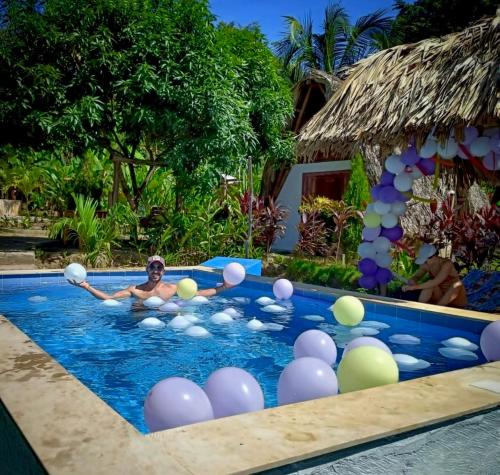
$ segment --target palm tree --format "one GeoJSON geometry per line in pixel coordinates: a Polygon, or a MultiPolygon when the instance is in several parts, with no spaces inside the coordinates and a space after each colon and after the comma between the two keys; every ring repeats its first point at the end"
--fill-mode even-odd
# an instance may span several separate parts
{"type": "Polygon", "coordinates": [[[350,24],[349,17],[343,6],[338,3],[330,3],[325,10],[321,34],[313,33],[313,24],[309,14],[302,22],[291,16],[286,16],[287,32],[281,40],[275,43],[275,51],[290,79],[295,83],[303,78],[310,69],[319,69],[331,74],[335,74],[340,70],[353,64],[379,49],[380,37],[388,37],[391,30],[392,19],[387,14],[386,10],[378,10],[368,15],[359,18],[354,25],[350,24]]]}

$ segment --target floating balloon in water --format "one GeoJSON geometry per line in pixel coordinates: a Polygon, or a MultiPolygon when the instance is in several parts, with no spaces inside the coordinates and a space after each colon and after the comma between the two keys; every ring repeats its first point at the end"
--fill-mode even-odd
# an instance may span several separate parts
{"type": "Polygon", "coordinates": [[[178,282],[177,287],[177,294],[181,299],[188,300],[192,299],[196,294],[198,290],[197,283],[193,279],[187,278],[183,278],[178,282]]]}
{"type": "Polygon", "coordinates": [[[138,324],[141,328],[150,329],[159,329],[165,327],[165,323],[158,319],[154,317],[149,317],[144,319],[140,322],[138,324]]]}
{"type": "Polygon", "coordinates": [[[250,303],[251,301],[251,299],[247,297],[235,297],[231,300],[234,300],[232,301],[239,304],[243,304],[245,305],[250,303]]]}
{"type": "Polygon", "coordinates": [[[378,267],[374,260],[368,258],[364,258],[360,260],[358,264],[358,268],[362,274],[368,275],[372,275],[376,273],[378,267]]]}
{"type": "Polygon", "coordinates": [[[220,324],[225,324],[233,322],[233,318],[229,315],[225,313],[221,312],[218,312],[213,315],[212,315],[210,319],[213,323],[220,324]]]}
{"type": "Polygon", "coordinates": [[[200,326],[191,326],[186,329],[184,333],[188,336],[201,338],[203,337],[207,337],[211,335],[206,329],[200,326]]]}
{"type": "Polygon", "coordinates": [[[470,143],[469,149],[472,155],[478,157],[482,157],[486,155],[490,150],[490,139],[487,137],[479,137],[470,143]]]}
{"type": "Polygon", "coordinates": [[[350,351],[356,348],[363,346],[373,346],[378,348],[384,351],[392,356],[392,353],[388,346],[382,341],[376,338],[369,336],[361,336],[350,341],[346,346],[343,353],[343,357],[350,351]]]}
{"type": "Polygon", "coordinates": [[[340,296],[330,308],[332,311],[336,320],[341,324],[347,326],[354,326],[360,323],[364,317],[365,311],[363,304],[359,299],[353,296],[340,296]]]}
{"type": "Polygon", "coordinates": [[[480,341],[480,346],[483,353],[485,357],[488,361],[500,361],[500,320],[498,320],[488,324],[483,330],[481,334],[480,341]]]}
{"type": "Polygon", "coordinates": [[[415,345],[420,344],[420,339],[417,337],[411,335],[405,334],[394,334],[389,337],[389,341],[392,343],[398,344],[402,344],[415,345]]]}
{"type": "Polygon", "coordinates": [[[232,307],[231,307],[224,309],[222,312],[234,318],[238,318],[241,317],[241,313],[236,309],[232,307]]]}
{"type": "Polygon", "coordinates": [[[440,157],[444,159],[450,159],[454,158],[457,154],[458,150],[458,145],[454,139],[454,138],[450,137],[444,144],[438,143],[437,148],[437,152],[440,157]]]}
{"type": "Polygon", "coordinates": [[[377,347],[371,346],[360,346],[349,351],[342,359],[338,367],[337,373],[340,392],[345,393],[369,388],[398,382],[399,378],[399,372],[398,367],[392,356],[385,351],[377,347]]]}
{"type": "Polygon", "coordinates": [[[176,377],[172,377],[163,380],[158,383],[149,391],[144,404],[144,414],[146,425],[151,432],[177,427],[213,419],[214,416],[210,401],[204,391],[197,385],[188,379],[176,377]]]}
{"type": "Polygon", "coordinates": [[[264,408],[264,396],[261,388],[259,384],[253,376],[245,370],[235,367],[226,367],[215,371],[209,376],[204,389],[211,403],[215,417],[217,418],[261,410],[264,408]]]}
{"type": "Polygon", "coordinates": [[[419,153],[420,157],[424,158],[425,159],[429,159],[435,155],[437,151],[437,143],[435,140],[431,139],[427,139],[421,148],[420,147],[419,153]]]}
{"type": "Polygon", "coordinates": [[[272,299],[268,297],[262,296],[264,297],[259,297],[256,301],[259,305],[263,305],[265,306],[270,305],[275,303],[275,300],[272,299]]]}
{"type": "Polygon", "coordinates": [[[394,188],[399,191],[402,192],[410,191],[413,185],[413,178],[411,174],[409,173],[404,172],[402,173],[397,175],[394,181],[394,188]]]}
{"type": "Polygon", "coordinates": [[[378,226],[374,228],[369,228],[367,227],[363,228],[362,233],[362,239],[366,241],[373,241],[380,235],[381,231],[381,228],[382,227],[378,226]]]}
{"type": "Polygon", "coordinates": [[[171,320],[168,324],[169,327],[176,329],[184,329],[192,325],[192,323],[187,319],[183,316],[177,316],[171,320]]]}
{"type": "Polygon", "coordinates": [[[376,255],[376,250],[373,245],[373,243],[361,243],[358,247],[357,251],[359,255],[363,258],[369,258],[374,259],[376,255]]]}
{"type": "Polygon", "coordinates": [[[114,299],[107,299],[102,301],[102,305],[108,307],[114,307],[121,306],[122,304],[122,303],[114,299]]]}
{"type": "Polygon", "coordinates": [[[162,312],[165,312],[174,313],[180,310],[181,308],[177,303],[173,302],[168,302],[158,307],[158,310],[162,312]]]}
{"type": "Polygon", "coordinates": [[[189,304],[191,305],[195,304],[198,305],[205,304],[209,303],[209,299],[207,297],[200,295],[196,295],[190,300],[189,304]]]}
{"type": "Polygon", "coordinates": [[[441,342],[444,346],[449,347],[459,348],[470,351],[475,351],[478,349],[478,345],[475,344],[464,338],[460,337],[453,337],[448,339],[441,342]]]}
{"type": "Polygon", "coordinates": [[[145,300],[144,299],[143,305],[148,308],[157,308],[165,304],[166,303],[164,300],[157,296],[152,296],[145,300]]]}
{"type": "Polygon", "coordinates": [[[379,227],[381,223],[381,219],[380,215],[375,212],[368,212],[363,216],[363,221],[366,227],[370,228],[374,228],[379,227]]]}
{"type": "Polygon", "coordinates": [[[338,387],[337,378],[332,368],[321,359],[309,357],[302,357],[294,360],[286,366],[279,378],[277,396],[279,405],[290,404],[323,397],[334,395],[338,393],[338,387]]]}
{"type": "Polygon", "coordinates": [[[278,306],[280,305],[276,305],[272,304],[274,305],[268,305],[260,309],[264,312],[271,313],[284,313],[288,311],[288,309],[284,307],[278,306]]]}
{"type": "Polygon", "coordinates": [[[254,318],[248,322],[246,326],[247,326],[248,329],[255,331],[262,329],[264,326],[264,324],[259,320],[255,318],[254,318]]]}
{"type": "Polygon", "coordinates": [[[351,334],[359,337],[364,336],[373,336],[379,334],[379,330],[372,328],[368,327],[364,327],[360,326],[362,327],[357,327],[350,330],[351,334]]]}
{"type": "Polygon", "coordinates": [[[42,302],[47,301],[47,297],[43,296],[33,296],[28,298],[28,301],[38,303],[42,302]]]}
{"type": "Polygon", "coordinates": [[[81,283],[85,281],[87,277],[87,273],[85,269],[81,264],[77,263],[72,263],[67,266],[64,271],[64,277],[68,280],[74,281],[77,283],[81,283]]]}
{"type": "Polygon", "coordinates": [[[283,330],[284,326],[284,325],[271,322],[264,324],[262,329],[265,330],[275,331],[279,331],[283,330]]]}
{"type": "Polygon", "coordinates": [[[337,349],[334,340],[325,332],[313,329],[301,333],[295,341],[293,349],[295,359],[303,357],[312,357],[321,359],[331,366],[336,361],[337,353],[337,349]]]}
{"type": "Polygon", "coordinates": [[[391,208],[391,204],[382,202],[382,201],[377,200],[374,204],[374,209],[377,214],[384,215],[390,212],[391,208]]]}
{"type": "Polygon", "coordinates": [[[289,280],[285,279],[279,279],[273,283],[273,292],[276,298],[280,300],[285,300],[289,299],[293,294],[293,285],[289,280]]]}
{"type": "Polygon", "coordinates": [[[478,356],[474,353],[470,351],[458,348],[447,347],[443,347],[438,350],[441,355],[447,358],[452,359],[467,361],[474,361],[478,359],[478,356]]]}
{"type": "Polygon", "coordinates": [[[415,358],[413,356],[405,354],[394,354],[393,357],[397,364],[400,371],[405,371],[409,372],[411,371],[415,371],[428,368],[430,365],[430,363],[424,360],[415,358]]]}
{"type": "Polygon", "coordinates": [[[403,171],[405,167],[405,164],[403,163],[398,155],[390,155],[386,160],[384,165],[386,170],[393,174],[397,175],[403,171]]]}
{"type": "Polygon", "coordinates": [[[301,318],[303,318],[307,320],[319,322],[321,322],[325,320],[325,317],[318,315],[306,315],[301,318]]]}
{"type": "Polygon", "coordinates": [[[363,326],[367,327],[371,327],[379,329],[385,329],[390,328],[390,324],[389,326],[387,323],[376,321],[365,321],[367,320],[363,321],[363,326]]]}
{"type": "Polygon", "coordinates": [[[245,268],[240,264],[236,262],[231,263],[226,265],[223,271],[223,276],[225,281],[232,285],[237,285],[241,283],[245,278],[245,268]]]}
{"type": "Polygon", "coordinates": [[[193,314],[184,314],[186,315],[182,315],[182,317],[192,324],[197,323],[198,323],[203,320],[200,319],[200,318],[193,314]]]}

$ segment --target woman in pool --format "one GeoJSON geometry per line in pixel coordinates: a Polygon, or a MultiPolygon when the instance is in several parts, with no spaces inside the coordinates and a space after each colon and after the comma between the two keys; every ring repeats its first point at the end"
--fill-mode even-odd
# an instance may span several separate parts
{"type": "Polygon", "coordinates": [[[420,249],[417,257],[414,262],[420,265],[420,268],[402,289],[404,291],[421,290],[419,298],[419,302],[426,303],[431,303],[444,306],[465,307],[467,304],[466,290],[451,260],[440,257],[436,255],[436,248],[428,244],[423,244],[420,249]],[[430,275],[431,279],[421,284],[417,283],[426,274],[430,275]]]}
{"type": "MultiPolygon", "coordinates": [[[[165,260],[161,257],[156,255],[148,258],[146,270],[148,277],[147,282],[137,285],[132,285],[124,289],[118,291],[111,295],[95,288],[85,281],[78,283],[74,281],[68,281],[74,285],[83,288],[97,298],[103,300],[128,298],[133,296],[141,300],[156,296],[161,298],[166,301],[176,294],[177,288],[176,284],[162,282],[162,277],[165,271],[165,260]]],[[[216,288],[211,288],[198,291],[197,295],[208,297],[218,294],[222,290],[233,287],[225,281],[223,285],[216,288]]]]}

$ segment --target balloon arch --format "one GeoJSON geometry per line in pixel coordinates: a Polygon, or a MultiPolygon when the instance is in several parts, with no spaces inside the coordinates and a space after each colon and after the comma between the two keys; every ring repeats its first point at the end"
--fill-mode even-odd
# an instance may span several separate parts
{"type": "Polygon", "coordinates": [[[453,158],[457,156],[464,160],[469,160],[472,165],[484,172],[500,170],[500,134],[498,128],[484,130],[481,135],[476,127],[465,127],[463,140],[457,141],[452,133],[445,143],[440,143],[431,133],[423,144],[418,150],[412,143],[399,154],[393,154],[386,158],[383,171],[379,183],[371,189],[372,202],[368,205],[363,220],[362,242],[358,248],[359,260],[358,267],[362,274],[358,284],[363,288],[372,289],[381,284],[387,284],[394,278],[390,269],[392,261],[390,250],[392,245],[403,237],[403,230],[399,222],[400,218],[406,211],[406,202],[412,199],[413,182],[424,176],[435,174],[439,176],[440,166],[453,166],[453,158]]]}

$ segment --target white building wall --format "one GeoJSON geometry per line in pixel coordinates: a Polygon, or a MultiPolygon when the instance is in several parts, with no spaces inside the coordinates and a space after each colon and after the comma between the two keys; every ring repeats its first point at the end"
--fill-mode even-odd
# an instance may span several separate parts
{"type": "Polygon", "coordinates": [[[299,218],[298,209],[301,203],[302,193],[302,175],[305,173],[310,173],[351,170],[351,160],[344,161],[338,161],[320,162],[304,164],[298,164],[293,166],[281,191],[278,197],[277,202],[288,210],[289,214],[286,223],[286,232],[282,238],[276,240],[273,246],[273,250],[280,251],[292,251],[297,243],[298,237],[298,228],[299,218]]]}

